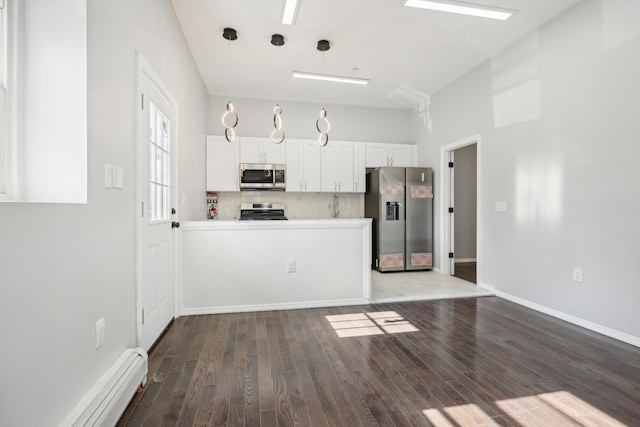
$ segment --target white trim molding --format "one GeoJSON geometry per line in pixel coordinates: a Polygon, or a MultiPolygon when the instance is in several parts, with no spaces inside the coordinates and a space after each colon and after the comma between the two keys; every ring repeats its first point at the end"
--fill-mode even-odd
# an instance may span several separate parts
{"type": "Polygon", "coordinates": [[[502,291],[496,290],[494,286],[478,283],[478,286],[488,290],[494,289],[496,296],[537,311],[576,325],[592,331],[631,345],[636,347],[640,347],[640,338],[587,320],[578,317],[522,298],[502,291]]]}
{"type": "Polygon", "coordinates": [[[477,207],[476,226],[476,245],[477,269],[476,271],[478,283],[482,276],[481,272],[482,244],[480,233],[482,226],[482,209],[481,205],[482,197],[482,138],[480,134],[477,134],[452,143],[440,147],[440,204],[439,208],[440,216],[439,221],[440,225],[439,252],[439,268],[438,272],[445,275],[450,275],[450,267],[448,261],[448,252],[450,237],[448,232],[449,228],[449,218],[448,211],[450,191],[450,181],[448,163],[448,153],[456,149],[477,143],[477,170],[476,174],[477,178],[477,194],[476,201],[477,207]]]}
{"type": "Polygon", "coordinates": [[[178,316],[216,314],[229,313],[266,311],[277,310],[288,310],[314,308],[331,307],[345,306],[366,305],[370,303],[369,299],[347,299],[343,300],[307,301],[301,302],[268,304],[246,305],[224,306],[189,308],[183,308],[178,316]]]}

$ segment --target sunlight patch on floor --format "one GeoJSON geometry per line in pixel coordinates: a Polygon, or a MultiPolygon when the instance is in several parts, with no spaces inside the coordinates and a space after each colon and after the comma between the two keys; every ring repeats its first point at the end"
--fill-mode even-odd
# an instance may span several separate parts
{"type": "Polygon", "coordinates": [[[497,423],[481,409],[476,404],[468,404],[452,407],[444,408],[444,412],[434,409],[424,410],[423,413],[431,423],[438,427],[476,426],[499,427],[499,424],[497,423]]]}
{"type": "Polygon", "coordinates": [[[339,337],[369,336],[376,335],[381,335],[387,333],[403,333],[420,331],[415,326],[394,311],[387,311],[385,312],[358,313],[339,315],[331,315],[325,316],[328,321],[339,337]]]}
{"type": "MultiPolygon", "coordinates": [[[[570,393],[566,391],[558,391],[531,396],[519,397],[501,400],[494,402],[503,414],[498,418],[507,419],[513,424],[522,427],[538,426],[553,427],[562,427],[572,425],[588,427],[627,427],[626,425],[570,393]]],[[[422,411],[427,420],[436,427],[481,426],[499,426],[495,419],[486,414],[481,408],[473,404],[467,404],[439,409],[435,408],[427,409],[422,411]]]]}

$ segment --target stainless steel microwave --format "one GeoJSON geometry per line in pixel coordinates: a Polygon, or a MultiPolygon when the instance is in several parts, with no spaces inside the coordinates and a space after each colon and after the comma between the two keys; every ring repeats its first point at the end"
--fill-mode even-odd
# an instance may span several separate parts
{"type": "Polygon", "coordinates": [[[240,163],[240,190],[285,190],[286,183],[285,180],[285,165],[281,164],[254,164],[240,163]]]}

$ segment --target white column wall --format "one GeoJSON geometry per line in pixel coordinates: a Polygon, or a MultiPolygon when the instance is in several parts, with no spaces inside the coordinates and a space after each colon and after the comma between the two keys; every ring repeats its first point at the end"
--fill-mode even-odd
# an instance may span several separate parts
{"type": "MultiPolygon", "coordinates": [[[[184,39],[169,0],[112,1],[88,1],[88,201],[87,205],[10,203],[0,204],[0,299],[3,303],[0,320],[3,326],[0,401],[0,425],[58,425],[125,349],[136,345],[135,286],[135,181],[136,52],[141,52],[158,73],[179,104],[180,161],[184,168],[201,163],[204,171],[204,157],[187,149],[204,142],[207,123],[208,96],[184,39]],[[105,162],[124,167],[124,190],[108,190],[103,188],[105,162]],[[95,322],[102,317],[106,318],[106,343],[96,350],[95,322]]],[[[196,182],[181,179],[180,191],[187,195],[185,207],[196,182]]],[[[203,181],[197,183],[199,191],[203,191],[203,181]]]]}
{"type": "MultiPolygon", "coordinates": [[[[432,97],[433,135],[418,123],[420,163],[439,157],[440,147],[481,133],[482,186],[480,241],[482,255],[479,281],[495,287],[504,295],[562,314],[602,331],[640,345],[640,289],[634,265],[640,255],[640,229],[638,225],[640,169],[637,164],[640,157],[640,84],[638,78],[640,74],[640,4],[631,0],[585,0],[432,97]],[[574,266],[584,270],[584,283],[578,284],[571,280],[574,266]],[[507,201],[507,213],[494,213],[495,201],[507,201]]],[[[440,207],[436,206],[436,223],[440,222],[440,207]]],[[[436,242],[440,238],[436,224],[436,242]]]]}

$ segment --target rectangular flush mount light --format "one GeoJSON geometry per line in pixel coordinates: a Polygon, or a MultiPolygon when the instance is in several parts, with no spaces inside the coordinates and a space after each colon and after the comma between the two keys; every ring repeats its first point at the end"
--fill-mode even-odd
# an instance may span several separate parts
{"type": "Polygon", "coordinates": [[[335,76],[302,72],[292,71],[292,77],[297,78],[317,80],[333,82],[344,83],[356,84],[361,85],[365,85],[369,83],[369,79],[364,79],[348,77],[335,76]]]}
{"type": "Polygon", "coordinates": [[[299,2],[301,0],[283,0],[285,1],[282,18],[282,24],[289,25],[293,25],[297,14],[299,2]]]}
{"type": "Polygon", "coordinates": [[[514,11],[505,9],[456,1],[446,0],[439,0],[435,1],[429,0],[403,0],[403,5],[406,6],[431,10],[488,18],[500,20],[506,20],[514,14],[514,11]]]}

